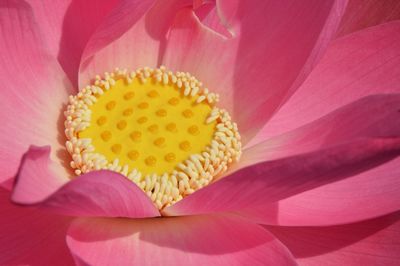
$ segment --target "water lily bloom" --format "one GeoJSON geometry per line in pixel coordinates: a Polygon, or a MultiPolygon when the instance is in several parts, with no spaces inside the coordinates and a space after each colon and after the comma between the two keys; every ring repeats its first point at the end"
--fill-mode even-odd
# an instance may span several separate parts
{"type": "Polygon", "coordinates": [[[0,265],[367,265],[398,265],[400,260],[400,122],[400,21],[385,22],[386,5],[374,13],[376,25],[368,28],[367,15],[355,18],[354,4],[346,11],[346,0],[283,1],[204,1],[200,0],[82,1],[29,1],[7,0],[0,3],[0,78],[1,82],[0,115],[2,122],[0,129],[0,265]]]}

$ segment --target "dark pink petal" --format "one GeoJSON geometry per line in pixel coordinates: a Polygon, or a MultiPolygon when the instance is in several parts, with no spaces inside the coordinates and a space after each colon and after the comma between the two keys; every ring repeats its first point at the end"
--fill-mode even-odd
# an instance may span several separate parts
{"type": "MultiPolygon", "coordinates": [[[[328,149],[273,161],[266,162],[242,169],[190,195],[174,205],[163,210],[168,215],[177,215],[207,213],[226,211],[240,211],[258,209],[260,214],[254,213],[255,217],[265,216],[262,206],[266,206],[265,210],[271,210],[270,204],[308,190],[356,175],[393,159],[400,154],[400,139],[383,138],[385,139],[366,139],[341,145],[328,149]]],[[[400,204],[399,193],[397,193],[392,200],[400,204]]]]}
{"type": "Polygon", "coordinates": [[[286,245],[296,258],[299,265],[333,265],[341,265],[356,266],[360,265],[371,266],[377,265],[394,266],[399,264],[400,258],[400,214],[399,212],[371,220],[352,224],[326,227],[265,227],[286,245]]]}
{"type": "Polygon", "coordinates": [[[240,127],[242,134],[248,139],[270,118],[276,108],[280,106],[286,97],[295,91],[308,74],[319,57],[324,50],[330,38],[334,33],[344,9],[345,1],[314,1],[306,5],[297,1],[278,1],[274,2],[266,1],[217,1],[217,7],[223,23],[234,36],[230,38],[225,38],[202,24],[190,8],[179,12],[169,34],[166,51],[162,61],[166,66],[175,70],[187,71],[193,74],[212,90],[221,94],[222,98],[221,106],[228,109],[234,116],[240,127]]]}
{"type": "Polygon", "coordinates": [[[99,28],[97,32],[93,35],[85,49],[80,70],[80,85],[84,86],[97,74],[101,74],[112,71],[117,67],[132,70],[141,67],[156,67],[159,63],[160,52],[163,48],[166,33],[169,27],[171,21],[176,11],[183,6],[190,5],[192,1],[188,0],[158,1],[151,0],[137,0],[133,1],[122,1],[112,12],[99,28]]]}
{"type": "Polygon", "coordinates": [[[83,264],[96,265],[225,265],[295,265],[290,253],[263,228],[258,225],[227,217],[209,216],[194,216],[190,217],[179,217],[135,220],[121,219],[80,219],[73,223],[68,233],[67,243],[76,260],[83,264]]]}
{"type": "Polygon", "coordinates": [[[297,128],[325,115],[342,106],[369,95],[388,93],[400,93],[400,21],[387,24],[364,30],[337,40],[332,43],[322,60],[302,86],[278,112],[266,126],[254,142],[255,143],[297,128]]]}
{"type": "Polygon", "coordinates": [[[341,36],[369,27],[384,23],[389,21],[396,20],[400,19],[400,2],[397,0],[350,0],[347,6],[345,14],[343,18],[340,26],[338,30],[337,36],[341,36]]]}
{"type": "Polygon", "coordinates": [[[10,192],[0,188],[0,265],[32,265],[36,266],[43,265],[73,265],[73,260],[66,244],[66,236],[67,230],[71,221],[71,218],[56,215],[34,208],[23,207],[15,205],[10,202],[10,192]]]}
{"type": "Polygon", "coordinates": [[[106,170],[96,171],[77,177],[71,181],[66,183],[65,180],[60,180],[59,172],[54,169],[55,164],[49,158],[50,148],[31,148],[29,152],[24,156],[14,189],[12,198],[14,202],[30,205],[34,204],[57,213],[66,215],[83,216],[129,217],[134,218],[150,217],[159,216],[159,212],[148,197],[132,182],[120,174],[106,170]]]}
{"type": "Polygon", "coordinates": [[[57,57],[61,65],[68,76],[76,87],[77,84],[79,65],[82,53],[86,45],[88,40],[93,33],[106,16],[120,0],[109,0],[105,1],[91,0],[76,1],[72,0],[61,0],[57,1],[49,0],[28,0],[27,2],[31,5],[35,19],[40,29],[45,40],[48,45],[47,50],[52,56],[57,57]]]}
{"type": "Polygon", "coordinates": [[[0,119],[2,123],[0,130],[0,184],[15,176],[21,157],[32,143],[39,145],[51,145],[54,152],[51,156],[55,159],[63,157],[63,152],[61,151],[64,140],[62,111],[67,100],[70,85],[55,59],[48,56],[45,52],[46,48],[41,39],[36,27],[31,10],[27,4],[22,1],[3,1],[0,5],[0,63],[0,79],[2,86],[0,92],[0,119]]]}

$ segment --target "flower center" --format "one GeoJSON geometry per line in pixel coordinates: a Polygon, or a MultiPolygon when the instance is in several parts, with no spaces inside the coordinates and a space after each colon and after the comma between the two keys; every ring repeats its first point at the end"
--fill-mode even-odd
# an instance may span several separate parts
{"type": "Polygon", "coordinates": [[[121,173],[134,182],[149,196],[159,209],[170,205],[208,184],[224,172],[231,163],[239,159],[241,152],[240,136],[236,125],[226,111],[215,106],[219,96],[208,91],[201,83],[188,73],[173,73],[162,67],[156,69],[146,68],[130,72],[116,69],[113,73],[105,73],[104,79],[97,75],[94,84],[81,89],[78,94],[69,98],[69,104],[66,111],[65,132],[68,139],[66,147],[72,157],[71,165],[77,175],[94,170],[107,169],[121,173]]]}

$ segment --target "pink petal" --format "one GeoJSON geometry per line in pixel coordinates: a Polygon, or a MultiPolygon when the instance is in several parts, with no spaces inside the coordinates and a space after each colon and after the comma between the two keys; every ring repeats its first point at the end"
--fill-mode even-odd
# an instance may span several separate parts
{"type": "Polygon", "coordinates": [[[313,8],[296,1],[290,4],[280,1],[275,2],[265,1],[254,3],[250,1],[218,1],[217,6],[223,22],[234,35],[231,39],[225,38],[201,24],[191,9],[187,8],[178,13],[169,35],[165,54],[162,61],[168,67],[174,70],[187,71],[193,74],[212,90],[219,93],[223,96],[221,106],[229,110],[239,124],[242,133],[248,140],[268,120],[276,108],[281,105],[285,98],[295,90],[308,74],[319,57],[336,28],[345,5],[345,1],[316,1],[310,4],[313,8]]]}
{"type": "MultiPolygon", "coordinates": [[[[203,24],[207,27],[220,34],[226,37],[232,37],[232,35],[228,30],[222,23],[221,18],[218,12],[216,5],[214,1],[205,1],[205,3],[199,5],[197,8],[195,6],[195,13],[198,18],[201,22],[203,24]]],[[[201,3],[202,0],[200,0],[201,3]]]]}
{"type": "MultiPolygon", "coordinates": [[[[356,175],[388,161],[400,154],[400,139],[368,139],[357,141],[327,149],[274,161],[266,162],[242,169],[196,192],[164,210],[166,215],[182,215],[208,213],[227,211],[245,212],[255,208],[262,210],[264,205],[266,210],[271,210],[270,204],[311,189],[356,175]]],[[[266,215],[261,211],[254,216],[261,217],[266,215]]],[[[396,202],[400,203],[397,192],[397,199],[392,199],[396,202]]]]}
{"type": "Polygon", "coordinates": [[[299,265],[346,265],[350,266],[354,265],[398,265],[400,260],[400,212],[371,220],[353,224],[328,227],[273,227],[269,226],[266,228],[270,231],[286,245],[296,258],[299,265]]]}
{"type": "Polygon", "coordinates": [[[132,70],[141,67],[154,67],[158,65],[159,53],[167,31],[171,20],[177,9],[184,5],[188,5],[191,1],[188,0],[184,1],[172,0],[174,1],[137,0],[133,1],[124,1],[116,7],[91,38],[84,52],[80,72],[80,86],[86,85],[96,74],[113,71],[117,67],[132,70]]]}
{"type": "MultiPolygon", "coordinates": [[[[400,184],[398,178],[399,160],[397,159],[370,170],[340,181],[325,185],[278,202],[279,212],[262,212],[253,209],[248,215],[258,214],[262,216],[261,220],[269,224],[290,225],[326,225],[353,222],[386,214],[396,210],[398,205],[395,199],[400,192],[400,184]]],[[[370,96],[355,102],[309,124],[285,134],[270,139],[245,150],[238,167],[242,167],[260,162],[327,148],[361,138],[400,136],[400,124],[392,122],[400,119],[399,107],[400,103],[400,94],[398,95],[380,95],[370,96]]]]}
{"type": "Polygon", "coordinates": [[[31,5],[35,19],[38,24],[48,46],[47,51],[51,53],[54,57],[58,57],[60,63],[70,79],[76,86],[77,82],[79,65],[83,50],[89,38],[106,16],[113,8],[119,0],[98,1],[94,0],[75,1],[71,0],[54,1],[50,0],[37,1],[33,0],[26,1],[31,5]]]}
{"type": "Polygon", "coordinates": [[[59,172],[54,169],[55,163],[49,159],[50,148],[31,148],[29,152],[25,155],[18,176],[16,185],[15,185],[12,198],[14,202],[31,205],[35,204],[54,212],[66,215],[84,216],[128,217],[133,218],[152,217],[159,216],[159,212],[148,197],[133,183],[118,173],[104,170],[91,172],[76,178],[69,182],[59,179],[59,172]]]}
{"type": "Polygon", "coordinates": [[[3,85],[0,91],[0,119],[2,123],[0,131],[0,183],[14,177],[23,154],[33,142],[38,145],[52,145],[54,153],[52,158],[60,158],[64,154],[60,150],[63,143],[63,116],[64,103],[68,100],[68,90],[70,86],[56,60],[44,53],[45,48],[35,25],[31,11],[27,5],[16,1],[7,1],[2,3],[0,10],[1,21],[0,26],[0,52],[0,80],[3,85]]]}
{"type": "Polygon", "coordinates": [[[289,252],[265,230],[258,225],[227,217],[209,216],[178,217],[154,219],[131,220],[101,219],[82,219],[75,221],[68,232],[67,241],[68,245],[76,260],[86,265],[218,265],[295,265],[289,252]]]}
{"type": "Polygon", "coordinates": [[[369,27],[384,23],[389,21],[396,20],[400,19],[400,2],[397,0],[350,0],[338,31],[337,35],[341,36],[369,27]]]}
{"type": "Polygon", "coordinates": [[[243,155],[237,167],[242,167],[256,163],[313,151],[330,147],[357,139],[361,138],[382,137],[389,137],[400,136],[400,123],[392,123],[400,118],[399,108],[400,104],[400,94],[384,94],[369,96],[342,107],[327,115],[310,123],[281,135],[272,138],[251,147],[245,148],[243,155]]]}
{"type": "Polygon", "coordinates": [[[368,95],[400,92],[400,37],[400,21],[387,24],[364,30],[333,42],[319,64],[301,87],[268,123],[253,144],[271,137],[299,127],[329,113],[338,108],[368,95]]]}
{"type": "Polygon", "coordinates": [[[399,181],[400,169],[400,160],[398,158],[370,170],[340,181],[331,183],[293,196],[279,201],[277,204],[274,204],[246,212],[246,216],[257,216],[259,220],[263,223],[274,225],[297,226],[324,226],[355,222],[373,218],[379,216],[388,214],[399,209],[400,179],[399,181]],[[264,210],[275,207],[279,210],[268,212],[264,210]]]}
{"type": "Polygon", "coordinates": [[[22,207],[12,204],[9,199],[10,193],[4,189],[0,188],[0,257],[0,265],[73,265],[73,261],[65,241],[66,233],[72,218],[55,215],[33,208],[22,207]]]}

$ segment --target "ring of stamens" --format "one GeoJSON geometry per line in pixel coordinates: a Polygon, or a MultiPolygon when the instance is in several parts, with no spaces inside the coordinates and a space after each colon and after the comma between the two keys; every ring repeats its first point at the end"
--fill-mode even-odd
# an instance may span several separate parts
{"type": "Polygon", "coordinates": [[[219,99],[218,95],[203,87],[202,83],[188,73],[167,71],[164,67],[153,69],[145,67],[132,72],[117,69],[111,73],[105,73],[104,77],[96,76],[94,83],[81,89],[78,94],[69,97],[69,103],[65,112],[65,133],[67,138],[66,147],[72,158],[70,165],[78,175],[95,170],[107,169],[118,172],[137,184],[151,199],[159,209],[169,206],[210,183],[227,170],[228,166],[239,159],[241,154],[241,144],[238,129],[226,110],[220,109],[215,106],[219,99]]]}

